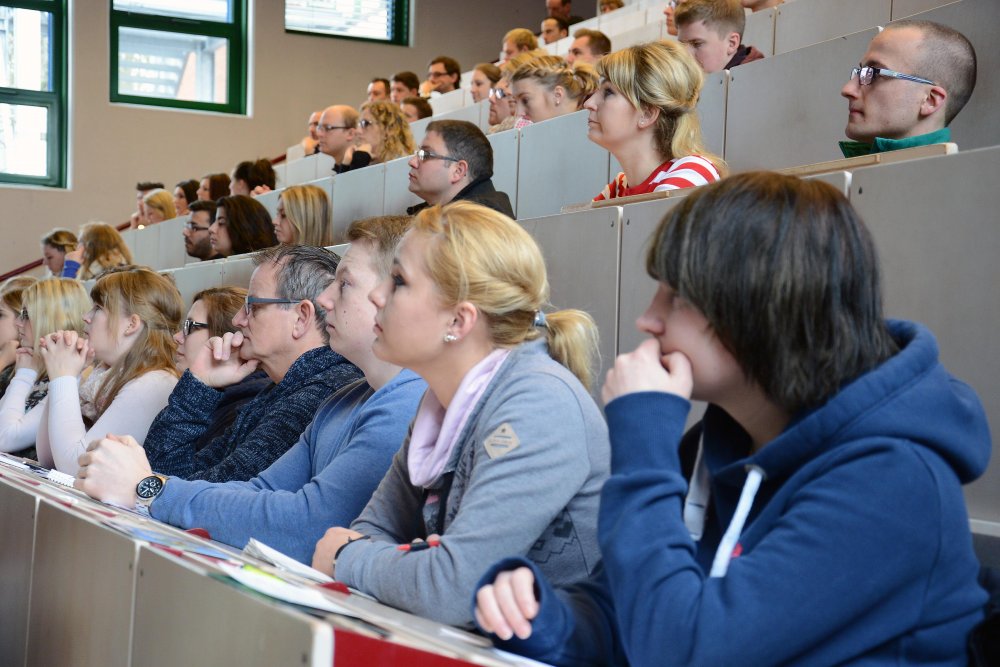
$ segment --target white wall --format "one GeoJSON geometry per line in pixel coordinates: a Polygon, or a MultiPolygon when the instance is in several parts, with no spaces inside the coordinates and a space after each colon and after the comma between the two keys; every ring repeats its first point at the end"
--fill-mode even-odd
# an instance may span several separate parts
{"type": "Polygon", "coordinates": [[[240,160],[276,156],[303,136],[309,111],[334,103],[358,104],[363,100],[369,79],[408,69],[424,76],[428,60],[443,53],[458,59],[464,69],[497,57],[504,32],[519,25],[536,29],[544,15],[544,0],[507,0],[497,5],[459,0],[413,0],[413,37],[410,48],[283,32],[283,2],[279,0],[252,0],[253,10],[251,116],[241,117],[109,104],[109,0],[80,0],[73,2],[70,33],[70,141],[69,188],[64,190],[0,186],[0,226],[4,241],[0,246],[0,274],[40,256],[38,238],[56,225],[73,229],[91,219],[117,224],[126,220],[135,206],[134,184],[140,180],[163,181],[167,186],[211,172],[231,170],[240,160]]]}

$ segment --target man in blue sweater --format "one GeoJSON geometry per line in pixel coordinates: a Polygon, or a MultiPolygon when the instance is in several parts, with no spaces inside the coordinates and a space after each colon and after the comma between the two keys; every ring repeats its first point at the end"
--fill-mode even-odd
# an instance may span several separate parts
{"type": "Polygon", "coordinates": [[[81,458],[76,486],[98,500],[128,507],[146,507],[153,517],[184,528],[199,527],[207,529],[215,539],[241,548],[252,536],[301,561],[309,563],[316,542],[330,525],[344,525],[360,514],[402,443],[426,384],[414,374],[377,359],[372,352],[375,308],[366,297],[373,287],[388,275],[395,246],[409,225],[409,218],[387,217],[356,221],[347,232],[351,245],[337,269],[336,279],[316,301],[325,311],[331,346],[364,371],[365,379],[335,392],[321,407],[297,443],[269,468],[248,482],[213,483],[153,475],[142,448],[129,437],[110,436],[94,443],[81,458]]]}

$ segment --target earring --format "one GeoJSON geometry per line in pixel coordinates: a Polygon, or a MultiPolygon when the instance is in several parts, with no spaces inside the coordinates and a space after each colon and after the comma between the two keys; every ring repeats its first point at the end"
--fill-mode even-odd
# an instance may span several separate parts
{"type": "Polygon", "coordinates": [[[449,334],[451,333],[445,335],[443,339],[445,343],[450,343],[454,342],[458,340],[458,337],[453,334],[449,334]]]}

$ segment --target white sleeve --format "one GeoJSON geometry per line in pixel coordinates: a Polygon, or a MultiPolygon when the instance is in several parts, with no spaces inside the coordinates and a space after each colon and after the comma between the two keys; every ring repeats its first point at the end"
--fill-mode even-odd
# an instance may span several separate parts
{"type": "Polygon", "coordinates": [[[105,437],[109,434],[133,436],[141,445],[154,418],[166,405],[177,378],[166,371],[152,371],[125,384],[113,401],[89,430],[85,428],[80,410],[78,378],[66,376],[52,380],[49,387],[47,428],[48,443],[56,469],[67,474],[75,475],[78,469],[78,457],[84,452],[91,441],[105,437]]]}
{"type": "Polygon", "coordinates": [[[26,401],[38,375],[34,369],[22,368],[17,370],[0,402],[0,452],[14,452],[28,447],[35,443],[40,420],[44,409],[41,402],[29,411],[25,411],[26,401]]]}

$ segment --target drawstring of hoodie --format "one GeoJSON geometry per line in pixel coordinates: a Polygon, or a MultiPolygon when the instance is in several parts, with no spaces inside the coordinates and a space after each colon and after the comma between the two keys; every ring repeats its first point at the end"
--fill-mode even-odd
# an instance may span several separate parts
{"type": "MultiPolygon", "coordinates": [[[[720,542],[715,554],[709,576],[717,578],[725,577],[735,548],[738,542],[757,493],[764,476],[764,471],[758,466],[749,466],[747,476],[735,512],[720,542]]],[[[698,543],[703,535],[710,495],[710,475],[703,458],[703,433],[699,445],[694,469],[683,509],[684,522],[692,539],[698,543]]]]}

